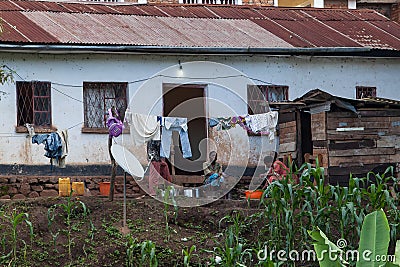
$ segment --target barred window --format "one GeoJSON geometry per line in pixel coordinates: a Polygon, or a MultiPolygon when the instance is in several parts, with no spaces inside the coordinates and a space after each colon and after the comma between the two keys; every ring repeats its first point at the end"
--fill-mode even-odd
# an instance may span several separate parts
{"type": "Polygon", "coordinates": [[[23,126],[27,123],[46,128],[50,128],[52,123],[51,114],[51,82],[33,81],[16,81],[17,107],[17,126],[23,126]]]}
{"type": "Polygon", "coordinates": [[[248,103],[248,114],[258,114],[268,112],[268,102],[278,102],[287,101],[288,97],[289,87],[282,85],[248,85],[247,91],[248,103]]]}
{"type": "Polygon", "coordinates": [[[123,119],[127,105],[127,83],[121,82],[84,82],[83,85],[84,111],[84,130],[97,129],[106,129],[106,120],[108,116],[107,110],[113,106],[116,107],[121,119],[123,119]]]}
{"type": "Polygon", "coordinates": [[[356,86],[356,99],[360,99],[370,97],[376,97],[376,87],[358,86],[356,86]]]}

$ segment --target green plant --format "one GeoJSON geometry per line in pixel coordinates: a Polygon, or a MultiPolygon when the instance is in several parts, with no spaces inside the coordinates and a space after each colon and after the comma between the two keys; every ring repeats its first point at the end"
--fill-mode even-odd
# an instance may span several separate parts
{"type": "Polygon", "coordinates": [[[225,234],[225,240],[224,244],[220,244],[219,246],[215,247],[213,251],[206,251],[213,253],[214,257],[210,260],[215,264],[220,264],[223,266],[231,267],[242,266],[246,266],[246,263],[250,263],[252,260],[252,256],[251,249],[245,249],[246,244],[244,244],[239,241],[239,237],[235,235],[235,231],[233,226],[229,226],[225,234]]]}
{"type": "Polygon", "coordinates": [[[165,223],[165,240],[167,243],[170,239],[171,233],[171,229],[169,225],[169,209],[170,205],[173,205],[174,209],[173,215],[175,224],[177,219],[178,213],[178,207],[175,198],[174,199],[175,190],[173,186],[167,186],[165,189],[163,197],[164,208],[163,215],[164,213],[165,223]]]}
{"type": "MultiPolygon", "coordinates": [[[[66,203],[55,204],[49,208],[47,214],[48,222],[48,226],[52,235],[54,239],[53,242],[55,243],[58,233],[54,234],[51,231],[51,226],[55,219],[55,215],[58,214],[56,210],[61,209],[64,213],[65,217],[64,220],[67,227],[64,232],[66,233],[67,240],[68,254],[70,262],[72,262],[72,251],[71,249],[73,245],[72,231],[77,229],[75,226],[73,219],[75,215],[81,211],[83,218],[87,218],[88,211],[86,206],[83,202],[79,200],[75,200],[72,196],[73,191],[71,189],[70,195],[66,199],[66,203]]],[[[56,230],[59,231],[59,229],[56,230]]]]}
{"type": "MultiPolygon", "coordinates": [[[[393,262],[386,261],[390,239],[390,230],[387,218],[383,210],[375,211],[367,215],[364,220],[362,227],[356,262],[356,267],[367,267],[390,266],[400,266],[398,259],[393,262]],[[385,259],[384,261],[380,261],[379,259],[385,259]]],[[[342,249],[333,244],[320,229],[309,231],[310,236],[315,240],[314,246],[321,267],[340,266],[345,266],[347,259],[343,258],[344,253],[342,249]],[[332,257],[333,253],[336,257],[332,257]]],[[[396,248],[396,258],[400,257],[400,244],[398,240],[396,248]]]]}
{"type": "Polygon", "coordinates": [[[192,245],[189,250],[189,248],[182,249],[182,253],[184,257],[183,261],[184,267],[190,267],[190,263],[191,259],[192,256],[194,251],[196,251],[196,246],[194,245],[192,245]]]}
{"type": "MultiPolygon", "coordinates": [[[[18,213],[15,208],[14,208],[9,215],[2,211],[0,212],[1,217],[5,219],[5,221],[9,227],[10,232],[11,244],[11,251],[5,255],[0,257],[0,262],[8,262],[8,266],[16,266],[18,260],[18,256],[17,254],[18,250],[17,246],[18,240],[18,230],[17,232],[18,227],[21,223],[25,222],[29,229],[30,238],[32,242],[33,236],[33,226],[29,218],[29,213],[18,213]]],[[[27,246],[25,240],[20,240],[24,245],[22,251],[24,260],[26,258],[27,246]]],[[[5,246],[5,241],[4,244],[5,246]]]]}
{"type": "Polygon", "coordinates": [[[156,248],[155,244],[151,241],[147,240],[137,244],[137,240],[132,237],[133,236],[128,236],[126,256],[126,263],[127,267],[158,267],[158,261],[156,253],[156,248]]]}

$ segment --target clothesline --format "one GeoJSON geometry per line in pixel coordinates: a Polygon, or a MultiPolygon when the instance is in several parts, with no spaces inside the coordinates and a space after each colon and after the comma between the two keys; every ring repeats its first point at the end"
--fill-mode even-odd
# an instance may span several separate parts
{"type": "MultiPolygon", "coordinates": [[[[179,76],[174,76],[159,74],[145,78],[140,79],[127,82],[127,84],[133,84],[143,82],[160,77],[164,78],[179,79],[202,80],[215,80],[219,79],[240,78],[238,77],[246,78],[250,80],[259,82],[268,85],[272,85],[273,83],[265,81],[261,79],[255,78],[242,74],[211,77],[201,77],[179,76]]],[[[51,88],[57,92],[71,99],[84,104],[84,101],[76,98],[54,87],[53,84],[60,86],[66,87],[79,88],[83,88],[83,86],[81,85],[65,84],[61,83],[53,82],[51,84],[51,88]]],[[[24,78],[17,72],[13,70],[6,65],[2,65],[17,76],[23,81],[25,82],[28,81],[24,78]]],[[[89,105],[95,109],[99,109],[103,110],[104,109],[95,105],[89,105]]]]}

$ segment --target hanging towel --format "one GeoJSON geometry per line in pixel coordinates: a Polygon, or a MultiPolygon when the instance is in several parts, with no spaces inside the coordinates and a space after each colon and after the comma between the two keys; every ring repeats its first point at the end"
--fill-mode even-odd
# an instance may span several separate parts
{"type": "Polygon", "coordinates": [[[261,131],[264,130],[268,130],[269,132],[269,139],[271,143],[274,140],[275,136],[276,127],[278,122],[278,112],[276,111],[271,111],[267,113],[266,113],[251,115],[250,114],[247,118],[246,116],[246,122],[250,127],[252,131],[256,133],[261,131]]]}
{"type": "Polygon", "coordinates": [[[162,126],[163,124],[161,139],[161,143],[160,156],[162,157],[169,158],[170,154],[170,148],[172,136],[172,132],[175,131],[179,132],[182,150],[183,156],[184,158],[188,158],[192,157],[192,155],[190,143],[188,133],[187,118],[169,117],[164,117],[162,121],[163,121],[162,126]]]}
{"type": "Polygon", "coordinates": [[[130,132],[133,143],[137,145],[143,144],[151,140],[160,140],[160,125],[157,120],[157,116],[140,114],[136,113],[132,113],[127,109],[125,116],[125,120],[130,126],[130,132]]]}

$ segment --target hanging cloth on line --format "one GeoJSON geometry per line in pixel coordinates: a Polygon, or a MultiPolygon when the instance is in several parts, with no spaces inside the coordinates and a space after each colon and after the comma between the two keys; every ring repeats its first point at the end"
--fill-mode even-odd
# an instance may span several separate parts
{"type": "Polygon", "coordinates": [[[269,112],[260,114],[248,115],[246,118],[246,124],[250,127],[253,132],[257,133],[264,130],[268,130],[269,132],[269,139],[271,143],[273,141],[275,137],[276,127],[278,123],[278,112],[276,111],[271,111],[269,112]]]}
{"type": "Polygon", "coordinates": [[[215,127],[217,131],[224,130],[228,130],[236,126],[236,125],[231,122],[232,118],[230,117],[220,117],[216,118],[210,118],[209,121],[209,126],[211,127],[215,127]]]}
{"type": "Polygon", "coordinates": [[[188,158],[192,157],[192,155],[190,143],[188,133],[187,118],[171,117],[162,117],[162,128],[161,143],[160,156],[162,157],[169,158],[170,154],[170,148],[172,136],[172,132],[175,131],[179,132],[183,156],[184,158],[188,158]]]}
{"type": "Polygon", "coordinates": [[[37,134],[32,137],[32,144],[44,144],[46,153],[45,154],[46,157],[50,158],[52,166],[54,164],[61,168],[65,168],[65,160],[68,153],[68,135],[67,130],[59,131],[48,134],[37,134]]]}
{"type": "Polygon", "coordinates": [[[157,116],[140,114],[136,113],[131,113],[127,108],[125,115],[125,120],[130,126],[130,133],[133,143],[137,145],[143,144],[151,140],[160,140],[160,125],[157,120],[157,116]]]}

